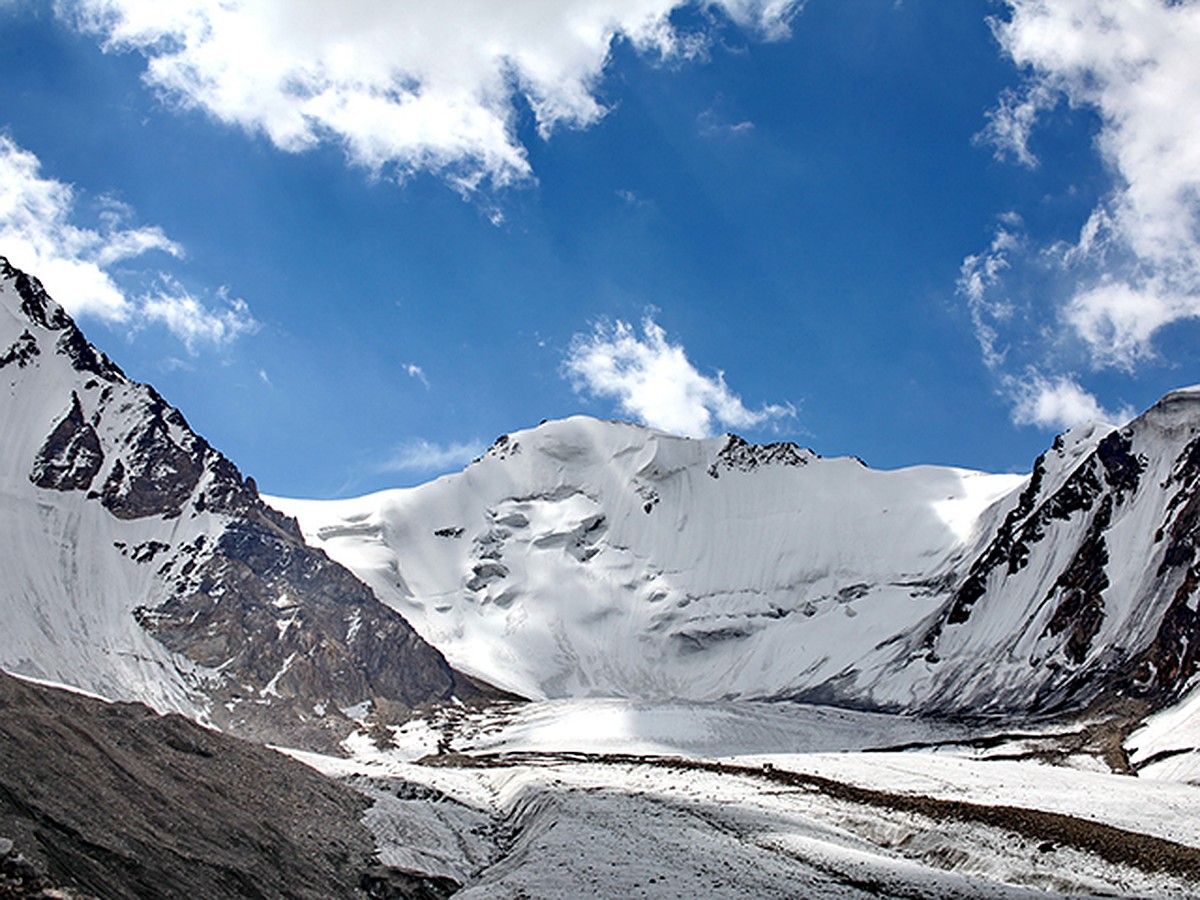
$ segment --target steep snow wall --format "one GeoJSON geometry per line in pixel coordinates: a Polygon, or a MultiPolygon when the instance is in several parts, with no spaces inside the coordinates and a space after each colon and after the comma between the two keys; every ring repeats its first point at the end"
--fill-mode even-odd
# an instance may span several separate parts
{"type": "Polygon", "coordinates": [[[754,447],[735,437],[691,441],[628,424],[573,418],[504,437],[465,471],[422,486],[340,501],[268,500],[300,521],[305,537],[356,572],[456,665],[531,697],[610,696],[695,699],[790,697],[908,711],[985,714],[1073,708],[1113,691],[1163,704],[1176,697],[1195,672],[1198,523],[1200,519],[1200,391],[1173,393],[1125,428],[1089,425],[1061,436],[1025,477],[927,466],[876,472],[855,459],[825,459],[788,443],[754,447]]]}
{"type": "Polygon", "coordinates": [[[417,488],[334,502],[268,501],[299,519],[307,539],[354,570],[457,665],[529,696],[607,695],[707,699],[790,694],[826,684],[941,610],[952,576],[965,565],[1025,478],[930,466],[880,473],[853,459],[824,459],[792,445],[753,447],[734,437],[689,441],[636,426],[578,417],[505,437],[466,471],[417,488]]]}

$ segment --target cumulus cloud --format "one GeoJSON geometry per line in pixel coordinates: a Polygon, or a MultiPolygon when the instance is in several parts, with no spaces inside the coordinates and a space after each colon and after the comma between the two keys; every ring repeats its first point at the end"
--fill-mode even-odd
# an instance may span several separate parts
{"type": "Polygon", "coordinates": [[[433,472],[442,472],[463,467],[484,453],[487,445],[477,440],[461,443],[439,444],[423,439],[415,439],[397,446],[388,459],[377,468],[380,473],[408,473],[427,474],[433,472]]]}
{"type": "MultiPolygon", "coordinates": [[[[1155,338],[1167,327],[1200,316],[1200,103],[1200,69],[1194,59],[1200,40],[1200,2],[1157,0],[1007,0],[1009,15],[991,22],[1003,51],[1026,73],[1022,87],[1002,93],[982,137],[995,145],[998,153],[1031,167],[1038,163],[1031,142],[1040,120],[1062,106],[1093,110],[1100,126],[1094,144],[1111,177],[1110,187],[1072,241],[1037,245],[1015,228],[1002,229],[990,248],[965,260],[960,290],[969,303],[986,364],[996,369],[1012,363],[1001,344],[1034,343],[1043,358],[1023,361],[1042,372],[1082,365],[1089,370],[1116,369],[1131,373],[1156,360],[1155,338]]],[[[1013,387],[1014,417],[1028,422],[1065,421],[1066,412],[1084,414],[1090,407],[1066,388],[1080,385],[1062,371],[1044,377],[1042,393],[1059,398],[1061,415],[1034,415],[1026,394],[1013,387]]],[[[1007,377],[1001,381],[1010,386],[1026,384],[1026,379],[1007,377]]]]}
{"type": "Polygon", "coordinates": [[[110,199],[102,200],[97,227],[91,228],[76,224],[76,195],[71,186],[42,174],[38,158],[0,133],[0,252],[19,268],[37,276],[56,299],[74,316],[89,316],[134,330],[152,323],[162,324],[194,352],[199,344],[224,345],[257,326],[244,301],[221,296],[222,309],[207,308],[167,274],[160,274],[149,291],[133,298],[119,286],[110,269],[154,251],[178,258],[183,249],[155,226],[126,227],[134,215],[128,207],[110,199]]]}
{"type": "Polygon", "coordinates": [[[1094,108],[1102,123],[1096,146],[1114,173],[1116,183],[1105,207],[1113,222],[1113,240],[1127,245],[1139,259],[1160,266],[1184,261],[1195,276],[1200,184],[1200,109],[1194,101],[1200,94],[1200,68],[1195,65],[1195,48],[1200,45],[1200,3],[1159,0],[1066,0],[1052,4],[1033,0],[1008,0],[1013,11],[1009,20],[995,23],[995,32],[1008,56],[1029,72],[1030,91],[1064,97],[1074,106],[1094,108]]]}
{"type": "Polygon", "coordinates": [[[1089,422],[1102,422],[1120,425],[1132,418],[1135,412],[1127,406],[1114,412],[1104,409],[1094,395],[1083,388],[1070,376],[1045,377],[1031,372],[1026,378],[1012,380],[1008,386],[1014,399],[1013,419],[1018,424],[1028,424],[1061,430],[1089,422]]]}
{"type": "MultiPolygon", "coordinates": [[[[267,138],[282,150],[301,151],[328,140],[338,142],[355,164],[401,177],[421,170],[439,173],[466,192],[486,182],[499,187],[529,178],[532,171],[514,125],[519,105],[528,105],[543,139],[558,128],[591,126],[607,112],[596,91],[615,41],[621,40],[646,53],[669,59],[702,53],[709,34],[679,31],[670,14],[692,0],[411,0],[389,3],[374,0],[103,0],[57,0],[59,16],[97,37],[108,51],[136,51],[148,58],[145,80],[166,97],[267,138]]],[[[701,5],[713,31],[725,20],[769,40],[783,38],[802,0],[705,0],[701,5]]]]}
{"type": "Polygon", "coordinates": [[[771,404],[752,411],[726,385],[723,371],[709,376],[698,371],[688,359],[683,346],[669,343],[664,330],[648,316],[643,322],[640,338],[631,325],[619,320],[611,325],[598,324],[591,334],[575,335],[564,366],[577,391],[616,401],[622,413],[661,431],[693,437],[708,437],[714,432],[714,424],[744,428],[759,426],[771,420],[796,415],[792,405],[771,404]]]}

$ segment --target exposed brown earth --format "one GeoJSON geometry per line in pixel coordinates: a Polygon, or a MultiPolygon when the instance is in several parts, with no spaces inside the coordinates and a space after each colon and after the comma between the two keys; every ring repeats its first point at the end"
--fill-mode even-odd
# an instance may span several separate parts
{"type": "Polygon", "coordinates": [[[114,704],[29,684],[0,673],[0,838],[13,842],[5,860],[23,856],[28,865],[13,872],[0,896],[56,896],[45,892],[48,885],[67,890],[67,895],[112,898],[352,898],[443,898],[458,886],[451,882],[378,866],[373,837],[360,820],[371,802],[356,791],[272,750],[205,729],[177,715],[161,717],[139,704],[114,704]]]}

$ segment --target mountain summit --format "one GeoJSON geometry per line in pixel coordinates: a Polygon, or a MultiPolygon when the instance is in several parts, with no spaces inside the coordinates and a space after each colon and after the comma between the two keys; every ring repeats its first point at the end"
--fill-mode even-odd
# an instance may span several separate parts
{"type": "Polygon", "coordinates": [[[261,502],[255,484],[190,428],[184,417],[149,386],[134,382],[91,344],[41,285],[0,258],[0,540],[5,627],[0,632],[0,666],[16,673],[70,685],[116,699],[137,700],[256,739],[330,747],[369,712],[386,720],[418,706],[478,695],[481,689],[451,669],[444,659],[351,573],[305,543],[295,522],[261,502]]]}
{"type": "Polygon", "coordinates": [[[929,466],[877,472],[853,458],[827,459],[788,443],[755,448],[736,436],[692,441],[632,425],[574,417],[503,437],[466,471],[422,486],[342,501],[268,500],[298,519],[308,540],[355,571],[455,664],[524,695],[714,699],[787,698],[924,714],[1026,714],[1075,710],[1103,697],[1130,696],[1155,707],[1177,698],[1196,671],[1197,536],[1200,523],[1200,389],[1173,392],[1125,428],[1089,425],[1062,435],[1024,477],[929,466]]]}

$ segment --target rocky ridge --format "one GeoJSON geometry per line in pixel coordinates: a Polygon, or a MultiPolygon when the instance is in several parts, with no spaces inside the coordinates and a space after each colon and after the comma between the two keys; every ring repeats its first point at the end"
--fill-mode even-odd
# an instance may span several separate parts
{"type": "Polygon", "coordinates": [[[192,430],[183,416],[151,387],[133,382],[88,340],[38,282],[0,258],[0,406],[11,427],[1,461],[7,528],[19,536],[24,553],[60,569],[51,575],[13,571],[5,602],[18,617],[28,608],[34,626],[0,638],[0,666],[169,710],[174,708],[243,737],[330,749],[360,720],[395,721],[417,706],[484,697],[484,689],[461,675],[349,571],[306,544],[295,522],[262,502],[254,482],[192,430]],[[49,590],[33,582],[49,576],[55,590],[78,598],[82,623],[62,623],[39,612],[49,590]],[[87,666],[78,667],[61,633],[78,627],[87,666]],[[155,671],[131,674],[124,659],[136,657],[155,671]]]}

